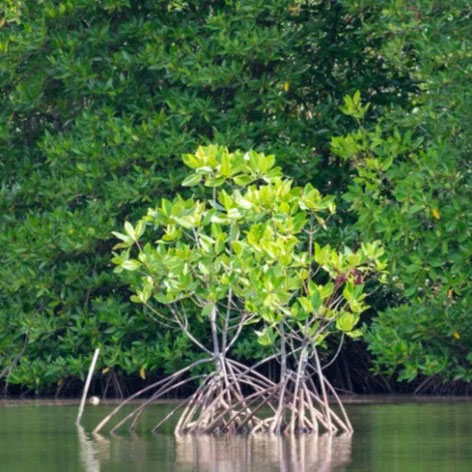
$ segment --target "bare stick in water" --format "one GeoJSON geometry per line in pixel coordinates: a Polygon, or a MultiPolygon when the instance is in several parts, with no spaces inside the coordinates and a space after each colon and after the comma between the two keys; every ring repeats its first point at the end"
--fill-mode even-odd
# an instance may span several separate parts
{"type": "Polygon", "coordinates": [[[80,424],[80,420],[82,416],[85,404],[92,377],[98,357],[100,350],[99,348],[96,348],[91,362],[86,381],[84,389],[79,408],[78,415],[76,421],[77,426],[80,424]]]}

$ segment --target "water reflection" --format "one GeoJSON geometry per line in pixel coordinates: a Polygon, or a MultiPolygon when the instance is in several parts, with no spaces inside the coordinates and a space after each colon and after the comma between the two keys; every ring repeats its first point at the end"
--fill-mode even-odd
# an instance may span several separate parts
{"type": "MultiPolygon", "coordinates": [[[[435,402],[349,405],[349,414],[355,427],[352,446],[350,438],[332,438],[331,446],[328,438],[306,438],[290,443],[290,438],[271,438],[267,436],[252,438],[215,438],[195,437],[183,438],[178,444],[171,433],[171,424],[165,434],[152,435],[146,432],[172,409],[172,405],[156,405],[143,420],[142,432],[135,435],[123,434],[112,436],[108,434],[95,438],[75,428],[76,407],[41,404],[23,404],[0,409],[0,472],[35,472],[39,470],[77,472],[184,472],[245,470],[249,472],[301,471],[352,472],[390,472],[394,471],[411,472],[441,471],[468,472],[472,471],[472,401],[448,402],[435,402]]],[[[110,409],[100,406],[85,413],[84,426],[86,432],[91,430],[110,409]]]]}
{"type": "Polygon", "coordinates": [[[245,472],[252,470],[260,472],[278,470],[286,472],[293,471],[301,472],[308,471],[330,472],[349,463],[351,456],[351,435],[343,435],[334,437],[329,435],[318,437],[312,435],[302,436],[281,437],[268,435],[254,435],[249,437],[243,436],[223,437],[201,436],[184,436],[176,439],[176,463],[183,468],[191,466],[200,472],[245,472]]]}
{"type": "Polygon", "coordinates": [[[100,461],[105,461],[110,457],[109,444],[109,440],[100,435],[94,435],[93,438],[86,433],[81,425],[77,425],[77,432],[79,444],[79,450],[80,462],[83,468],[84,472],[100,472],[100,461]]]}
{"type": "Polygon", "coordinates": [[[112,465],[152,465],[159,466],[159,470],[170,470],[208,472],[247,472],[251,471],[264,472],[283,471],[281,472],[304,471],[332,472],[351,462],[351,435],[332,436],[326,435],[319,437],[312,436],[284,437],[266,435],[240,436],[212,436],[204,435],[198,436],[188,435],[176,438],[169,435],[129,435],[106,438],[99,435],[90,436],[79,426],[77,431],[78,435],[80,463],[84,472],[102,472],[112,465]]]}

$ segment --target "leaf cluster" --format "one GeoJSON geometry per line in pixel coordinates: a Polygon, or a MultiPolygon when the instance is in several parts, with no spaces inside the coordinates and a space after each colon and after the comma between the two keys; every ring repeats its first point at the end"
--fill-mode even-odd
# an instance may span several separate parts
{"type": "Polygon", "coordinates": [[[261,345],[273,345],[278,337],[287,333],[292,343],[301,342],[315,346],[321,344],[328,335],[338,331],[357,338],[361,333],[356,329],[360,316],[366,309],[363,279],[374,272],[383,273],[385,269],[384,251],[378,242],[363,244],[356,252],[346,248],[340,252],[327,245],[320,246],[315,237],[335,208],[332,197],[323,197],[311,184],[299,188],[276,167],[274,157],[255,152],[229,152],[226,148],[212,145],[198,148],[195,154],[184,156],[184,161],[193,171],[183,182],[195,186],[195,180],[211,189],[206,200],[176,198],[172,201],[164,199],[134,225],[125,222],[125,234],[114,233],[121,241],[114,248],[123,250],[112,259],[118,272],[125,270],[139,273],[139,280],[134,286],[133,301],[144,304],[163,324],[172,324],[189,335],[189,317],[193,312],[201,324],[214,323],[223,340],[221,344],[225,349],[228,336],[232,338],[229,347],[233,344],[244,327],[257,322],[263,329],[255,332],[261,345]]]}

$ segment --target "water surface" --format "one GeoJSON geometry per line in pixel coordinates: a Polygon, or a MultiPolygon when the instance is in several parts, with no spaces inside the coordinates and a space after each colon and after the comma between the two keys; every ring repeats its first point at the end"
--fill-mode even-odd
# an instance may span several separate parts
{"type": "Polygon", "coordinates": [[[177,439],[171,434],[171,425],[158,434],[151,434],[147,432],[156,422],[171,410],[171,404],[153,405],[145,415],[140,430],[134,434],[92,436],[87,433],[112,407],[111,406],[87,407],[83,419],[84,428],[78,430],[74,424],[78,405],[35,402],[22,403],[8,402],[0,404],[0,471],[5,472],[76,472],[173,471],[190,472],[269,472],[277,471],[364,472],[432,472],[468,472],[472,470],[472,402],[424,401],[420,402],[366,403],[351,404],[346,407],[356,430],[354,436],[289,438],[275,438],[264,435],[253,437],[188,437],[177,439]]]}

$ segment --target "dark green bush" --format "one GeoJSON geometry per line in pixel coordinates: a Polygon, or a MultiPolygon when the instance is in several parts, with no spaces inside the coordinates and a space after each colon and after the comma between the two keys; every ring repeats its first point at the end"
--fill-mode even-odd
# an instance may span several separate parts
{"type": "Polygon", "coordinates": [[[321,190],[332,193],[345,186],[346,168],[334,164],[329,152],[329,136],[349,131],[351,124],[337,111],[344,95],[358,89],[381,108],[394,102],[405,103],[413,86],[408,69],[397,73],[378,52],[383,40],[363,29],[361,17],[352,14],[339,2],[330,0],[289,2],[280,0],[186,1],[76,0],[10,0],[0,5],[0,92],[3,100],[0,112],[0,209],[2,261],[0,268],[0,372],[11,372],[7,380],[37,390],[71,377],[83,377],[94,345],[103,347],[99,365],[132,375],[158,369],[171,370],[192,353],[184,342],[150,324],[140,310],[130,304],[127,286],[110,270],[111,231],[122,226],[122,221],[139,219],[147,205],[166,195],[173,195],[181,179],[180,155],[210,141],[228,146],[276,153],[284,169],[301,184],[312,179],[321,190]]]}
{"type": "Polygon", "coordinates": [[[457,0],[446,3],[437,1],[422,0],[413,2],[363,2],[363,8],[378,12],[365,21],[364,28],[383,42],[382,55],[390,67],[409,72],[421,91],[410,99],[414,109],[395,106],[384,116],[376,130],[368,123],[349,139],[333,140],[333,149],[351,161],[354,181],[345,197],[359,217],[357,228],[364,236],[383,240],[390,260],[391,290],[385,302],[390,307],[376,306],[381,312],[374,320],[367,337],[378,371],[398,374],[401,380],[412,380],[418,376],[435,376],[439,381],[472,380],[472,358],[470,347],[472,340],[472,319],[469,308],[472,302],[472,184],[470,162],[472,139],[472,93],[470,89],[472,48],[472,8],[469,1],[457,0]]]}

